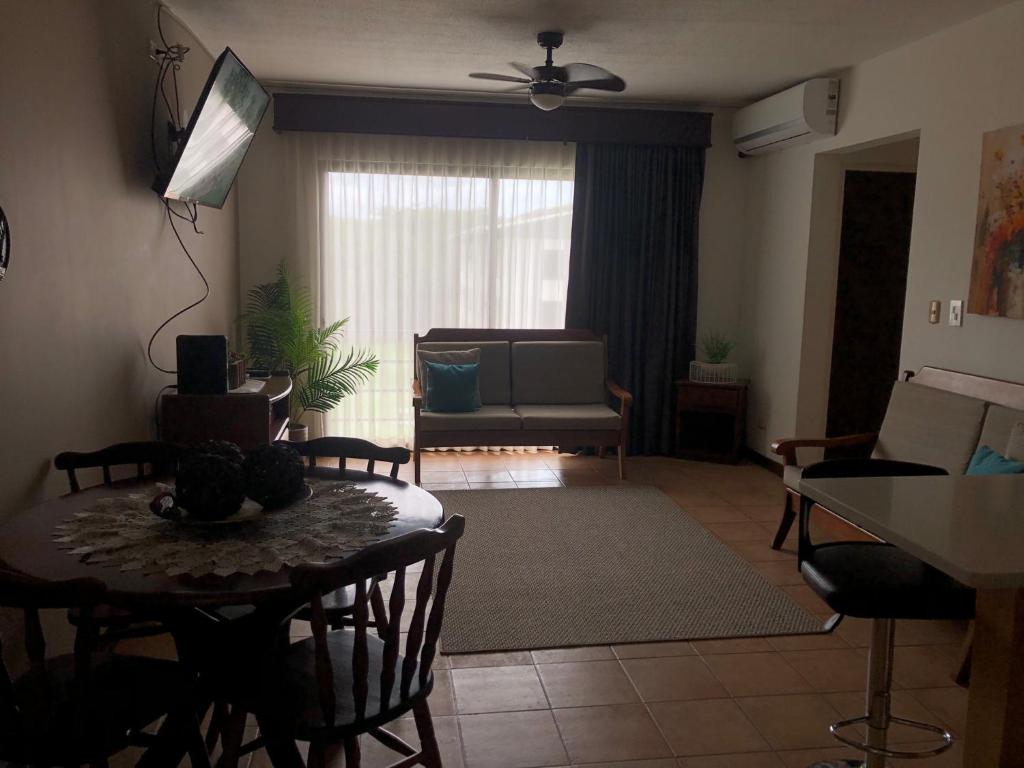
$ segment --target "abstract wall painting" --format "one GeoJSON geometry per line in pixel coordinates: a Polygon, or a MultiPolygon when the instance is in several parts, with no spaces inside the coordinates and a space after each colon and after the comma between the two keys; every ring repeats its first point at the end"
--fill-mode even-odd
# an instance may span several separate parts
{"type": "Polygon", "coordinates": [[[975,243],[967,312],[975,314],[1024,319],[1024,124],[984,133],[975,243]]]}

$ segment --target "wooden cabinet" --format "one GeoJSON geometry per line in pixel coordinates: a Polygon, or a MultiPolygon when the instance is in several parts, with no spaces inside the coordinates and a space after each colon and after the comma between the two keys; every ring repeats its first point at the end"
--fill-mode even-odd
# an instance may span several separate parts
{"type": "Polygon", "coordinates": [[[747,401],[747,382],[743,380],[730,384],[709,384],[680,380],[675,382],[676,390],[676,455],[681,458],[696,460],[735,463],[739,461],[745,437],[747,401]]]}
{"type": "Polygon", "coordinates": [[[245,450],[286,437],[289,417],[289,403],[292,386],[290,376],[276,375],[265,379],[250,378],[241,386],[222,395],[184,395],[171,392],[162,396],[160,402],[160,435],[162,440],[178,444],[189,445],[209,439],[224,440],[236,443],[245,450]]]}

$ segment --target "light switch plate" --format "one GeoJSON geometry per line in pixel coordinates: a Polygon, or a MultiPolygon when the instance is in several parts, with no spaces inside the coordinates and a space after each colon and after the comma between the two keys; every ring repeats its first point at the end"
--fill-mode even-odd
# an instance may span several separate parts
{"type": "Polygon", "coordinates": [[[962,300],[951,300],[949,303],[949,317],[948,324],[951,326],[962,326],[963,321],[962,300]]]}

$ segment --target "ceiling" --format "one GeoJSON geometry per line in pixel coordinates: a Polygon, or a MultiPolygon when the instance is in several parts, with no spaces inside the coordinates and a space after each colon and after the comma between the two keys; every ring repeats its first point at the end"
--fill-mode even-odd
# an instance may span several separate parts
{"type": "Polygon", "coordinates": [[[468,79],[468,71],[484,71],[514,74],[506,62],[543,63],[543,52],[534,42],[537,31],[558,28],[566,33],[565,45],[555,54],[555,64],[579,61],[600,65],[623,77],[629,86],[621,96],[590,93],[605,99],[709,105],[736,105],[762,97],[810,77],[830,74],[1004,4],[1006,0],[601,0],[248,0],[164,0],[212,52],[229,45],[263,82],[277,83],[480,92],[502,91],[503,84],[468,79]]]}

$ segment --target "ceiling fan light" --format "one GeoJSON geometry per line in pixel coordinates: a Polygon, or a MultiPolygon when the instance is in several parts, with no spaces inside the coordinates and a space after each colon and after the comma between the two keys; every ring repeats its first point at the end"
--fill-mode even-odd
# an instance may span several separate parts
{"type": "Polygon", "coordinates": [[[530,96],[531,102],[538,108],[545,111],[550,111],[559,107],[564,103],[565,97],[558,93],[532,92],[530,96]]]}

